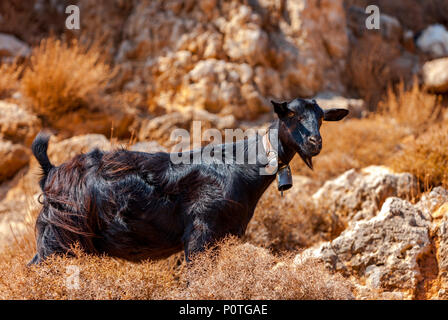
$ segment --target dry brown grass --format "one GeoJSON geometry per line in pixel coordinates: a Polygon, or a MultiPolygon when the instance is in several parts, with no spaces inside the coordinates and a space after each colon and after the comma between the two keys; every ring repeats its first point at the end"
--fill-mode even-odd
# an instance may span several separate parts
{"type": "Polygon", "coordinates": [[[343,222],[339,220],[337,216],[332,214],[323,208],[319,208],[311,201],[306,193],[290,195],[287,192],[283,198],[276,189],[276,183],[274,183],[265,193],[260,200],[253,217],[248,226],[244,239],[257,246],[267,248],[273,252],[279,254],[286,251],[293,252],[306,248],[322,241],[328,241],[337,237],[344,228],[343,222]]]}
{"type": "Polygon", "coordinates": [[[299,265],[293,264],[293,255],[275,256],[270,254],[268,250],[256,247],[249,244],[240,244],[233,238],[221,244],[218,251],[209,250],[204,254],[197,256],[188,272],[183,275],[189,284],[186,297],[194,299],[349,299],[353,298],[351,284],[339,275],[329,273],[322,264],[314,260],[309,260],[299,265]]]}
{"type": "Polygon", "coordinates": [[[13,93],[19,89],[20,85],[19,81],[19,77],[23,69],[24,68],[15,62],[13,63],[6,63],[0,64],[0,99],[8,97],[13,93]]]}
{"type": "Polygon", "coordinates": [[[274,256],[265,249],[231,240],[221,244],[216,251],[210,250],[195,257],[191,266],[186,267],[182,255],[177,255],[164,260],[154,262],[148,261],[137,264],[108,257],[86,255],[78,249],[73,250],[76,256],[72,258],[62,257],[52,257],[40,265],[29,268],[25,265],[32,255],[22,251],[15,247],[2,252],[0,263],[0,299],[348,299],[352,298],[352,288],[349,282],[338,275],[333,274],[326,270],[322,264],[311,260],[299,266],[293,266],[293,256],[289,255],[280,257],[274,256]],[[70,277],[73,267],[79,268],[79,288],[71,288],[67,285],[73,282],[70,277]]]}
{"type": "Polygon", "coordinates": [[[400,82],[397,86],[395,91],[389,86],[385,99],[379,103],[378,110],[385,118],[393,118],[398,124],[411,129],[413,133],[417,134],[425,131],[431,126],[438,122],[441,118],[442,109],[441,102],[441,97],[426,92],[418,83],[418,79],[414,78],[413,84],[409,90],[406,90],[404,82],[400,82]]]}
{"type": "Polygon", "coordinates": [[[100,49],[94,45],[87,47],[74,40],[70,44],[51,38],[42,41],[39,47],[35,48],[32,54],[30,68],[25,71],[22,81],[22,91],[29,100],[32,108],[37,114],[50,118],[54,117],[66,112],[75,110],[89,105],[89,101],[102,95],[107,84],[114,74],[100,49]]]}
{"type": "Polygon", "coordinates": [[[403,172],[409,172],[415,175],[419,180],[423,188],[426,189],[441,185],[448,188],[448,123],[444,123],[433,127],[429,131],[417,138],[412,137],[405,143],[401,152],[391,159],[390,164],[395,170],[403,172]]]}
{"type": "Polygon", "coordinates": [[[353,298],[351,284],[341,276],[327,271],[323,265],[312,259],[295,267],[292,254],[280,255],[273,255],[268,250],[253,246],[232,238],[222,241],[216,247],[194,257],[192,265],[187,267],[181,253],[164,260],[133,263],[105,256],[86,255],[78,248],[73,248],[74,257],[54,256],[37,266],[27,267],[26,263],[31,259],[35,252],[35,244],[33,226],[38,207],[32,207],[28,221],[28,232],[17,238],[15,243],[0,251],[0,299],[349,299],[353,298]],[[70,288],[66,284],[72,284],[73,266],[79,269],[79,288],[70,288]]]}

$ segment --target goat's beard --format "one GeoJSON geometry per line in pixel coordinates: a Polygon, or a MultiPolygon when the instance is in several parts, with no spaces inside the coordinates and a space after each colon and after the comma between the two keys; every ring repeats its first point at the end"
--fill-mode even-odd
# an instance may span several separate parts
{"type": "Polygon", "coordinates": [[[297,152],[300,156],[306,165],[312,170],[313,170],[312,156],[305,155],[300,149],[300,147],[298,152],[297,152]]]}
{"type": "Polygon", "coordinates": [[[304,151],[301,146],[297,146],[296,151],[307,166],[312,170],[313,170],[313,166],[312,159],[313,157],[318,155],[319,154],[321,150],[309,151],[310,150],[304,151]]]}

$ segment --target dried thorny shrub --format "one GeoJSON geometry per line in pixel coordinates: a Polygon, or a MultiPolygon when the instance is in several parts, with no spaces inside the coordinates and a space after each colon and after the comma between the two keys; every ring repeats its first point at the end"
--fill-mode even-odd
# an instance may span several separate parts
{"type": "Polygon", "coordinates": [[[0,99],[6,98],[11,95],[15,91],[19,89],[20,85],[19,81],[19,77],[23,69],[22,67],[15,62],[11,63],[4,63],[0,64],[0,99]]]}
{"type": "Polygon", "coordinates": [[[281,197],[280,192],[276,190],[277,186],[274,182],[273,184],[265,193],[260,200],[253,217],[248,226],[244,239],[257,246],[267,248],[275,253],[281,253],[285,251],[298,252],[296,251],[310,246],[321,241],[328,241],[337,237],[344,228],[343,222],[339,220],[338,216],[333,214],[324,208],[318,207],[313,201],[309,200],[310,195],[304,192],[288,194],[292,191],[286,191],[284,197],[281,197]]]}
{"type": "Polygon", "coordinates": [[[264,249],[248,244],[241,244],[233,238],[221,243],[215,248],[194,256],[192,265],[186,266],[182,255],[175,255],[167,259],[153,262],[133,263],[105,256],[94,256],[85,254],[78,248],[73,248],[74,257],[56,256],[50,257],[40,265],[27,267],[26,263],[32,257],[32,250],[15,245],[2,252],[0,260],[0,299],[349,299],[353,298],[351,284],[340,275],[331,273],[320,263],[310,260],[298,265],[293,265],[293,255],[274,256],[264,249]],[[72,276],[79,270],[79,282],[72,276]]]}
{"type": "Polygon", "coordinates": [[[25,71],[22,81],[22,91],[29,100],[32,108],[36,113],[50,119],[66,112],[75,110],[81,107],[87,107],[92,99],[96,99],[103,94],[108,81],[112,79],[113,73],[99,47],[94,44],[89,47],[85,46],[74,40],[70,43],[62,42],[53,38],[50,38],[42,41],[39,47],[35,48],[32,54],[30,68],[25,71]]]}
{"type": "Polygon", "coordinates": [[[441,97],[428,93],[418,84],[418,80],[414,77],[414,82],[409,90],[405,90],[405,84],[401,81],[397,86],[395,91],[392,87],[388,88],[386,98],[378,104],[378,111],[386,118],[393,118],[398,124],[411,129],[413,133],[417,133],[426,131],[431,126],[438,122],[441,117],[442,112],[441,97]]]}
{"type": "Polygon", "coordinates": [[[76,257],[70,258],[62,256],[54,256],[37,266],[27,267],[26,264],[30,257],[20,252],[14,252],[10,250],[3,252],[0,264],[0,299],[161,299],[168,298],[171,291],[175,289],[176,281],[176,273],[174,269],[179,268],[173,258],[157,262],[145,262],[136,264],[107,257],[95,256],[89,256],[75,249],[76,257]],[[79,269],[79,281],[75,282],[70,276],[74,274],[79,269]],[[78,283],[79,287],[69,286],[78,283]]]}
{"type": "Polygon", "coordinates": [[[17,236],[15,243],[2,249],[0,253],[0,299],[349,299],[353,298],[350,282],[326,270],[322,264],[312,260],[295,266],[292,254],[274,256],[267,250],[231,238],[218,243],[215,247],[193,257],[193,264],[187,267],[182,252],[163,260],[134,263],[106,256],[87,255],[75,246],[72,251],[73,256],[52,256],[40,264],[29,267],[25,266],[35,253],[34,223],[39,207],[35,206],[29,210],[28,231],[21,236],[17,236]],[[79,270],[79,282],[72,276],[79,270]]]}
{"type": "Polygon", "coordinates": [[[185,298],[198,299],[339,299],[353,299],[351,284],[340,275],[329,273],[321,263],[310,259],[296,265],[292,255],[277,256],[270,254],[268,250],[248,244],[240,244],[234,239],[229,239],[220,245],[218,249],[210,249],[203,254],[196,256],[188,272],[184,274],[184,279],[189,284],[184,295],[185,298]]]}
{"type": "Polygon", "coordinates": [[[391,159],[390,164],[395,170],[402,172],[409,172],[415,175],[419,180],[423,189],[428,189],[436,186],[443,185],[446,189],[448,186],[448,123],[444,123],[433,127],[417,138],[411,137],[403,146],[403,150],[393,158],[391,159]]]}

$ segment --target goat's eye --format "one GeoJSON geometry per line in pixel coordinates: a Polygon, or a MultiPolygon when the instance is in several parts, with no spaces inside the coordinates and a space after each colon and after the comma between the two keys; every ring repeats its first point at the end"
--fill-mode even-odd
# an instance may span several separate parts
{"type": "Polygon", "coordinates": [[[295,115],[296,114],[292,111],[290,111],[287,113],[287,117],[289,118],[293,118],[295,115]]]}

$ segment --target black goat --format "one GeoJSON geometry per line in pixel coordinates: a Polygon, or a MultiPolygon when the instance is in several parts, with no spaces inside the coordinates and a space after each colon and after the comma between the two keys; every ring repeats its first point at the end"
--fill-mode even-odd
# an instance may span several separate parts
{"type": "MultiPolygon", "coordinates": [[[[42,168],[43,174],[40,184],[43,191],[43,207],[36,221],[37,241],[37,253],[30,263],[37,263],[54,253],[66,253],[76,241],[88,253],[103,253],[134,261],[150,258],[155,259],[165,257],[184,248],[187,261],[191,254],[203,250],[205,246],[229,234],[239,236],[244,234],[259,199],[275,178],[275,174],[269,175],[260,175],[260,170],[266,163],[247,164],[224,163],[194,164],[174,164],[170,159],[170,154],[161,152],[152,154],[122,150],[105,152],[96,149],[86,154],[81,154],[58,167],[53,166],[47,156],[47,151],[49,136],[41,133],[36,138],[31,148],[42,168]]],[[[273,103],[278,118],[269,129],[278,129],[278,162],[282,165],[288,164],[297,152],[311,169],[311,158],[320,152],[322,144],[319,129],[323,120],[339,121],[349,113],[344,109],[331,109],[323,111],[314,100],[296,99],[289,102],[273,103]]],[[[224,154],[230,152],[233,158],[241,143],[245,153],[263,139],[260,135],[251,138],[218,147],[224,154]]],[[[201,149],[188,152],[191,157],[201,149]]]]}

